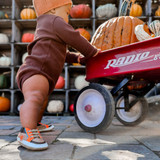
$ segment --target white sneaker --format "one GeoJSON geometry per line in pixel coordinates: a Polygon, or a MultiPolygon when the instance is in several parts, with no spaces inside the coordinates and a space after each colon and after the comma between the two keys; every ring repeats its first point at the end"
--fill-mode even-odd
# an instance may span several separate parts
{"type": "Polygon", "coordinates": [[[48,148],[48,144],[45,142],[41,136],[39,131],[37,130],[39,129],[32,129],[26,128],[22,128],[17,137],[17,141],[21,144],[20,145],[30,150],[44,150],[48,148]]]}
{"type": "Polygon", "coordinates": [[[54,125],[50,125],[39,123],[38,122],[37,129],[41,132],[50,131],[54,129],[54,125]]]}

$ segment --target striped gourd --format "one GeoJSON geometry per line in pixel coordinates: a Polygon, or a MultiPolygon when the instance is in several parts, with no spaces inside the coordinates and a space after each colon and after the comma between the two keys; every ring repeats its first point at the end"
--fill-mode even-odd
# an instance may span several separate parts
{"type": "Polygon", "coordinates": [[[159,36],[160,34],[160,21],[158,20],[154,20],[154,21],[150,23],[149,28],[151,31],[152,32],[154,33],[155,37],[159,36]]]}
{"type": "Polygon", "coordinates": [[[135,28],[135,34],[137,38],[139,41],[143,41],[149,39],[150,39],[153,37],[149,35],[144,29],[145,25],[144,27],[144,24],[140,24],[142,25],[137,25],[135,28]]]}
{"type": "Polygon", "coordinates": [[[121,5],[120,11],[119,12],[119,16],[126,16],[127,14],[128,9],[134,4],[135,0],[124,0],[121,5]]]}

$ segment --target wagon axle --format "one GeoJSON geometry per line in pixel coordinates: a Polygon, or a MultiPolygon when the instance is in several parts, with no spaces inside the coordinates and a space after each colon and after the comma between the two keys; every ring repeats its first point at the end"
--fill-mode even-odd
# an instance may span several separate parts
{"type": "Polygon", "coordinates": [[[88,104],[88,106],[87,104],[84,108],[86,112],[91,112],[92,108],[92,106],[88,104]]]}

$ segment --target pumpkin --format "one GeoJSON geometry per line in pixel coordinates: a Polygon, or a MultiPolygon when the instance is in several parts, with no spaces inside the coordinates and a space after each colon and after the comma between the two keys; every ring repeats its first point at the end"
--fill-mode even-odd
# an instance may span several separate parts
{"type": "Polygon", "coordinates": [[[23,54],[22,59],[22,63],[24,63],[27,56],[28,56],[28,52],[27,52],[23,54]]]}
{"type": "Polygon", "coordinates": [[[89,81],[88,83],[85,79],[85,75],[80,75],[76,77],[74,82],[75,88],[80,90],[81,89],[89,85],[89,81]]]}
{"type": "Polygon", "coordinates": [[[0,112],[7,112],[10,108],[10,100],[8,98],[4,97],[1,96],[0,99],[0,112]]]}
{"type": "Polygon", "coordinates": [[[63,111],[64,107],[64,105],[62,101],[58,100],[52,100],[50,101],[49,102],[47,107],[47,111],[50,113],[58,113],[63,111]]]}
{"type": "Polygon", "coordinates": [[[72,63],[73,66],[81,66],[81,64],[79,63],[72,63]]]}
{"type": "Polygon", "coordinates": [[[0,44],[7,43],[9,43],[9,39],[7,35],[3,33],[0,33],[0,44]]]}
{"type": "Polygon", "coordinates": [[[0,89],[4,89],[8,87],[8,83],[6,75],[2,74],[0,74],[0,89]]]}
{"type": "MultiPolygon", "coordinates": [[[[140,24],[142,25],[137,25],[135,28],[135,32],[136,36],[139,41],[142,41],[153,38],[151,35],[151,32],[149,35],[146,31],[145,33],[144,24],[140,24]]],[[[148,26],[147,25],[147,27],[148,27],[148,26]]],[[[149,30],[149,29],[148,28],[148,30],[149,30]]]]}
{"type": "Polygon", "coordinates": [[[138,17],[142,15],[142,7],[138,4],[132,4],[132,6],[131,6],[129,15],[134,17],[138,17]]]}
{"type": "Polygon", "coordinates": [[[21,19],[35,19],[36,18],[36,14],[34,10],[30,8],[26,8],[22,10],[20,14],[21,19]]]}
{"type": "Polygon", "coordinates": [[[134,89],[138,90],[136,89],[141,89],[147,86],[147,82],[142,80],[140,81],[133,81],[129,82],[129,84],[127,86],[128,89],[131,90],[136,90],[134,89]]]}
{"type": "Polygon", "coordinates": [[[96,13],[97,17],[102,18],[100,17],[112,18],[110,17],[115,17],[117,13],[117,9],[115,5],[116,4],[105,4],[107,5],[103,5],[99,6],[96,10],[96,13]]]}
{"type": "Polygon", "coordinates": [[[0,56],[0,66],[9,66],[11,62],[11,58],[10,57],[6,57],[4,54],[1,58],[0,56]]]}
{"type": "Polygon", "coordinates": [[[24,33],[22,36],[22,42],[25,43],[29,43],[33,41],[34,39],[34,34],[32,33],[24,33]]]}
{"type": "MultiPolygon", "coordinates": [[[[97,47],[98,49],[105,50],[121,46],[136,42],[138,42],[138,40],[134,32],[137,25],[145,23],[143,21],[135,17],[129,16],[119,16],[121,17],[112,18],[100,25],[94,34],[92,40],[91,39],[91,44],[97,47]]],[[[148,30],[147,32],[149,32],[148,30]]]]}
{"type": "Polygon", "coordinates": [[[87,5],[85,4],[81,4],[73,6],[70,12],[71,17],[74,18],[90,18],[92,14],[91,8],[87,5]]]}
{"type": "Polygon", "coordinates": [[[152,30],[150,31],[154,33],[155,37],[159,36],[160,34],[160,21],[159,20],[155,20],[149,24],[149,29],[152,30]]]}
{"type": "Polygon", "coordinates": [[[79,31],[81,35],[82,36],[88,40],[89,42],[91,38],[91,37],[90,33],[85,29],[83,28],[79,28],[75,30],[78,31],[79,31]]]}
{"type": "Polygon", "coordinates": [[[60,75],[55,86],[55,89],[62,89],[64,87],[65,81],[63,77],[61,76],[60,75]]]}
{"type": "Polygon", "coordinates": [[[155,13],[155,16],[160,16],[160,6],[159,6],[155,13]]]}
{"type": "Polygon", "coordinates": [[[6,13],[2,11],[0,11],[0,19],[8,19],[9,18],[7,14],[8,13],[6,13]]]}

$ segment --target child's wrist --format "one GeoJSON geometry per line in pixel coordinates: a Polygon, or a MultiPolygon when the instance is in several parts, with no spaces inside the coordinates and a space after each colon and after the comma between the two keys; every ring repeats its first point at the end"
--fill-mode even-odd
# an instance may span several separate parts
{"type": "Polygon", "coordinates": [[[97,51],[95,55],[93,57],[97,56],[99,53],[100,52],[102,51],[99,49],[97,49],[97,51]]]}

